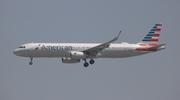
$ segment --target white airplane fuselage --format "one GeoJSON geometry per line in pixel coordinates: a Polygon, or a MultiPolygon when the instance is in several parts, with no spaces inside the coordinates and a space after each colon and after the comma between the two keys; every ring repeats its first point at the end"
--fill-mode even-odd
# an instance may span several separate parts
{"type": "Polygon", "coordinates": [[[30,59],[30,63],[28,64],[32,65],[32,59],[38,57],[46,57],[51,58],[56,57],[62,58],[62,62],[65,63],[79,63],[81,59],[85,61],[84,66],[84,67],[88,67],[90,62],[90,64],[94,64],[95,61],[92,59],[97,58],[120,58],[131,57],[145,54],[155,52],[160,50],[165,49],[165,44],[158,44],[158,42],[160,34],[162,24],[160,22],[159,24],[155,24],[154,26],[144,38],[143,40],[138,43],[134,44],[130,44],[125,42],[117,44],[113,43],[114,42],[118,39],[121,32],[121,30],[116,37],[109,41],[104,43],[29,43],[22,45],[14,51],[14,54],[18,56],[27,57],[31,58],[30,59]],[[87,59],[90,59],[89,63],[85,60],[87,59]]]}
{"type": "MultiPolygon", "coordinates": [[[[51,58],[56,57],[71,57],[70,53],[73,51],[78,51],[80,52],[84,50],[95,46],[101,44],[99,43],[28,43],[28,44],[21,45],[26,47],[24,48],[19,48],[14,51],[15,54],[19,56],[26,57],[47,57],[51,58]]],[[[141,46],[137,44],[134,44],[122,43],[120,44],[112,44],[107,48],[98,53],[98,55],[97,56],[89,57],[87,58],[120,58],[136,56],[153,52],[157,52],[155,51],[149,51],[143,50],[145,51],[139,50],[136,49],[139,48],[146,48],[150,46],[141,46]]],[[[165,49],[162,47],[157,50],[165,49]]]]}

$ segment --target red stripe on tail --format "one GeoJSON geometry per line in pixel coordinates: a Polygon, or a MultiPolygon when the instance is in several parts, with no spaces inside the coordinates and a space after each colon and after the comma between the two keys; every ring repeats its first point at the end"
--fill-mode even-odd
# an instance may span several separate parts
{"type": "Polygon", "coordinates": [[[161,31],[161,28],[157,28],[156,31],[161,31]]]}
{"type": "Polygon", "coordinates": [[[158,37],[161,35],[159,34],[153,34],[153,36],[158,37]]]}
{"type": "Polygon", "coordinates": [[[153,39],[149,40],[152,42],[158,42],[158,39],[153,39]]]}
{"type": "Polygon", "coordinates": [[[158,23],[158,26],[162,26],[161,22],[159,25],[158,23]]]}

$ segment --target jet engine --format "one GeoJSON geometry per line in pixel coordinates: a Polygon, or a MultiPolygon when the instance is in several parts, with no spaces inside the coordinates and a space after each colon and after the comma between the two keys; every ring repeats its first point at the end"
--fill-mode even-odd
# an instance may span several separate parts
{"type": "Polygon", "coordinates": [[[75,59],[83,59],[87,57],[87,55],[82,52],[72,51],[70,54],[70,58],[75,59]]]}
{"type": "Polygon", "coordinates": [[[63,57],[62,60],[63,63],[79,63],[80,61],[80,59],[74,59],[63,57]]]}

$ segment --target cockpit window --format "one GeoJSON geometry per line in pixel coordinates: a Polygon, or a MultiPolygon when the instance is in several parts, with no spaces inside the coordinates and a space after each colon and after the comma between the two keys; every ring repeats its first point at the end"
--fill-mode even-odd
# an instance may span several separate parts
{"type": "Polygon", "coordinates": [[[25,48],[25,46],[21,46],[18,48],[25,48]]]}

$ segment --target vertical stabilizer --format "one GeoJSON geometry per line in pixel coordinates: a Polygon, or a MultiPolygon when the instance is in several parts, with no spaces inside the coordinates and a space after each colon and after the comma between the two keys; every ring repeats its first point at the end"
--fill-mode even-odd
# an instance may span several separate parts
{"type": "Polygon", "coordinates": [[[140,44],[146,44],[153,45],[157,45],[158,43],[159,38],[162,25],[160,22],[159,24],[155,24],[154,26],[144,38],[141,42],[138,43],[140,44]]]}

